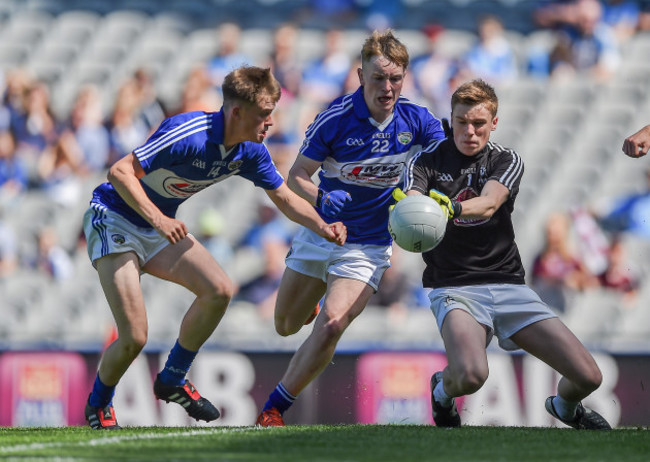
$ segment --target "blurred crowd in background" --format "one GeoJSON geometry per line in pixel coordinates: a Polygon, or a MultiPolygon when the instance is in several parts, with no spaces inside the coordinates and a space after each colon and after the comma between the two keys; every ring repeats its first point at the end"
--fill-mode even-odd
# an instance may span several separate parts
{"type": "MultiPolygon", "coordinates": [[[[413,18],[414,28],[406,29],[409,11],[442,1],[315,1],[301,3],[292,16],[269,26],[256,47],[241,47],[251,31],[233,19],[215,23],[211,31],[210,54],[188,67],[176,92],[165,91],[166,72],[144,66],[137,67],[120,81],[113,98],[107,101],[101,82],[80,82],[69,105],[53,106],[56,78],[21,66],[4,65],[0,77],[2,99],[0,107],[0,282],[38,274],[58,284],[90,277],[94,281],[81,231],[81,213],[87,204],[93,187],[105,178],[108,166],[143,143],[165,116],[187,111],[218,111],[221,105],[220,83],[229,71],[245,63],[270,67],[284,90],[274,116],[274,125],[266,143],[280,171],[286,176],[310,121],[333,99],[358,88],[358,55],[365,37],[373,29],[394,28],[410,48],[412,57],[402,95],[428,107],[439,117],[448,117],[451,94],[460,83],[479,76],[505,92],[513,82],[524,79],[608,82],[622,65],[626,44],[640,34],[650,34],[650,3],[630,0],[505,1],[490,3],[499,6],[476,15],[472,30],[453,29],[435,16],[413,18]],[[305,55],[300,45],[312,26],[318,26],[319,54],[305,55]],[[509,11],[516,10],[525,13],[511,29],[509,11]],[[52,215],[60,212],[66,217],[63,224],[52,215]],[[251,48],[265,51],[250,56],[251,48]]],[[[544,242],[537,243],[538,253],[527,269],[529,280],[555,309],[565,313],[574,293],[604,288],[623,294],[624,306],[632,306],[645,277],[644,268],[634,264],[620,238],[626,233],[649,238],[650,175],[647,190],[615,199],[609,210],[589,211],[561,207],[547,219],[544,242]]],[[[272,317],[275,294],[295,227],[257,194],[241,208],[250,208],[250,218],[237,225],[216,203],[197,196],[188,225],[232,276],[239,289],[235,302],[250,303],[263,320],[272,317]]],[[[429,308],[420,280],[422,266],[418,257],[396,249],[393,262],[371,304],[387,311],[391,320],[405,319],[411,311],[429,308]]],[[[456,1],[462,8],[477,8],[491,2],[456,1]]],[[[230,2],[214,2],[212,7],[227,11],[230,2]]]]}

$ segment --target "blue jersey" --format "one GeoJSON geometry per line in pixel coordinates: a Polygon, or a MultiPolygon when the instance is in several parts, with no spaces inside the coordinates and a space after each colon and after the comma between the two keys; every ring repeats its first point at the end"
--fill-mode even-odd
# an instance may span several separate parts
{"type": "Polygon", "coordinates": [[[425,108],[415,104],[403,97],[399,98],[391,117],[381,124],[373,120],[363,97],[363,86],[355,92],[334,100],[328,108],[319,114],[307,130],[305,139],[299,153],[322,163],[319,188],[325,191],[344,190],[350,193],[352,199],[333,220],[320,213],[325,221],[343,221],[347,228],[347,242],[367,244],[390,245],[391,238],[387,228],[388,218],[388,208],[392,200],[391,192],[394,188],[402,185],[404,168],[409,160],[422,149],[445,137],[440,121],[425,108]]]}
{"type": "MultiPolygon", "coordinates": [[[[180,114],[166,119],[144,145],[133,151],[146,174],[139,181],[150,199],[166,216],[174,217],[180,204],[198,192],[233,175],[239,175],[251,181],[257,186],[269,190],[277,189],[284,181],[272,161],[266,146],[260,143],[248,142],[239,143],[227,152],[223,144],[224,136],[224,112],[206,112],[196,111],[180,114]]],[[[100,204],[120,214],[137,226],[151,228],[150,224],[125,202],[110,183],[106,182],[96,188],[93,193],[92,202],[100,204]]]]}

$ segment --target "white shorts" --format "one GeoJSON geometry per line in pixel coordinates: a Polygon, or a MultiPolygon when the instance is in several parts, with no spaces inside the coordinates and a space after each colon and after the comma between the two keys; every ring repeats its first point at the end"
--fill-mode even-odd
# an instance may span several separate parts
{"type": "Polygon", "coordinates": [[[87,242],[87,248],[90,259],[94,266],[97,259],[109,254],[133,251],[137,256],[141,267],[165,247],[171,243],[154,229],[138,227],[122,216],[102,206],[91,204],[84,214],[83,227],[87,242]]]}
{"type": "Polygon", "coordinates": [[[530,324],[543,320],[558,317],[555,313],[543,302],[535,292],[526,285],[512,284],[489,284],[483,285],[452,287],[433,289],[429,294],[432,310],[440,330],[447,314],[454,309],[461,309],[472,315],[479,323],[487,327],[488,335],[486,347],[491,342],[493,335],[497,336],[499,344],[503,349],[510,351],[520,349],[510,338],[514,334],[530,324]]]}
{"type": "Polygon", "coordinates": [[[392,246],[347,243],[342,246],[330,242],[307,228],[301,227],[293,239],[291,248],[286,258],[286,266],[297,272],[326,281],[328,274],[362,281],[368,284],[376,291],[384,272],[390,265],[390,259],[392,252],[392,246]]]}

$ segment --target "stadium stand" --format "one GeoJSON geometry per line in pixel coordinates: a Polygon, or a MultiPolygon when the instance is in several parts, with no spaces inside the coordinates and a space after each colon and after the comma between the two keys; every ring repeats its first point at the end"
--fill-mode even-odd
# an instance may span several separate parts
{"type": "MultiPolygon", "coordinates": [[[[448,57],[460,61],[475,39],[476,20],[485,13],[496,14],[506,27],[508,40],[516,51],[521,72],[519,79],[499,89],[501,125],[493,140],[518,150],[527,165],[515,215],[520,252],[528,268],[542,241],[543,223],[550,210],[578,205],[600,209],[603,200],[643,189],[646,182],[641,162],[624,157],[620,151],[624,137],[647,123],[650,112],[649,81],[650,32],[640,31],[621,46],[622,63],[610,82],[600,82],[581,76],[561,82],[527,73],[529,57],[549,53],[555,42],[554,31],[536,28],[532,16],[534,2],[519,0],[403,0],[391,24],[415,57],[427,50],[427,38],[421,28],[432,23],[443,25],[440,47],[448,57]]],[[[101,89],[106,121],[111,114],[119,87],[139,68],[146,67],[153,75],[158,96],[169,113],[178,107],[190,70],[207,63],[217,50],[216,25],[231,19],[242,26],[241,52],[258,65],[268,64],[275,27],[293,18],[300,28],[296,56],[303,63],[323,53],[327,19],[311,16],[309,0],[0,0],[0,68],[5,77],[14,69],[25,68],[50,88],[53,112],[61,124],[68,120],[74,99],[83,84],[94,83],[101,89]]],[[[11,203],[0,202],[0,219],[10,225],[19,237],[22,260],[34,252],[34,234],[45,225],[55,226],[62,244],[74,259],[76,271],[73,283],[57,283],[26,267],[0,281],[0,308],[6,317],[0,328],[0,348],[9,349],[53,347],[91,350],[100,348],[110,320],[107,306],[83,245],[79,245],[81,218],[93,187],[105,177],[102,171],[82,179],[82,193],[72,207],[59,206],[35,186],[11,203]]],[[[631,238],[624,242],[645,276],[637,300],[630,309],[622,309],[620,295],[603,290],[578,294],[566,316],[569,326],[590,345],[648,351],[650,287],[647,270],[650,242],[631,238]]],[[[346,335],[340,347],[354,349],[369,347],[422,348],[441,346],[433,316],[426,310],[413,310],[403,323],[388,323],[382,310],[370,308],[346,335]]],[[[254,219],[254,192],[248,183],[232,180],[226,185],[215,185],[181,207],[180,217],[194,230],[203,203],[211,203],[226,218],[226,236],[233,244],[254,219]],[[218,200],[222,187],[235,188],[239,203],[223,203],[218,200]]],[[[285,340],[275,334],[270,321],[261,319],[253,306],[233,304],[210,344],[226,348],[290,350],[302,342],[301,334],[285,340]]],[[[143,278],[145,294],[151,313],[150,349],[176,338],[169,325],[177,325],[191,297],[188,293],[143,278]]],[[[366,31],[367,10],[360,6],[348,20],[337,25],[344,28],[346,51],[355,59],[366,31]]],[[[235,278],[243,280],[260,263],[244,257],[235,263],[235,278]]],[[[293,110],[290,125],[305,130],[298,110],[293,110]]],[[[307,106],[295,94],[295,107],[307,106]]]]}

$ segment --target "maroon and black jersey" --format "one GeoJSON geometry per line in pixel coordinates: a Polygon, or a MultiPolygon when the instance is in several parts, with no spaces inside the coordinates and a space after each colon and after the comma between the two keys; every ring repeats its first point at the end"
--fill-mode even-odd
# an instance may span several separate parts
{"type": "Polygon", "coordinates": [[[522,158],[514,151],[490,142],[476,156],[467,156],[458,151],[452,139],[446,139],[419,154],[406,173],[405,190],[413,189],[427,195],[430,189],[435,189],[461,202],[479,196],[487,180],[495,180],[507,187],[510,192],[509,197],[490,219],[474,219],[456,218],[448,222],[444,239],[436,248],[423,254],[426,267],[423,276],[423,286],[433,288],[468,285],[505,283],[524,284],[524,270],[515,240],[511,216],[524,168],[522,158]]]}

